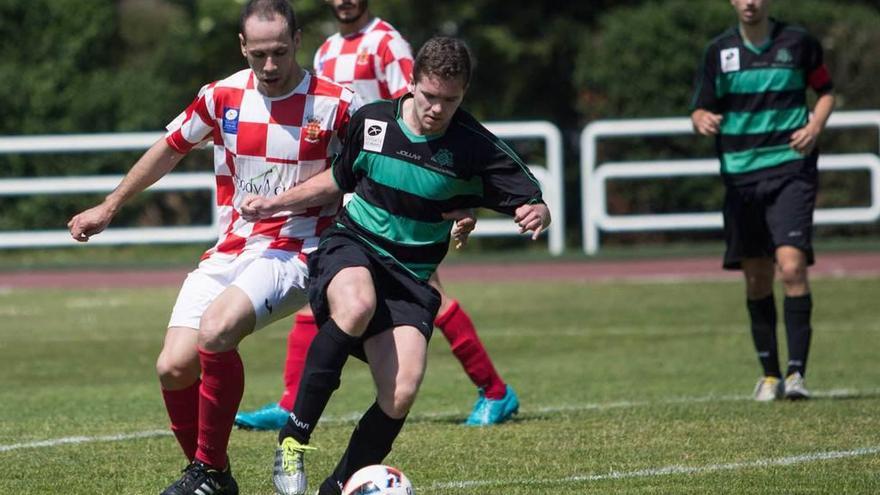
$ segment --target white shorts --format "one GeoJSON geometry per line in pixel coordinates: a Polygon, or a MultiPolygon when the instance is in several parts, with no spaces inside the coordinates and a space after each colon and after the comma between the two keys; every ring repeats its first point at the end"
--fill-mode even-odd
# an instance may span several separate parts
{"type": "Polygon", "coordinates": [[[168,327],[185,327],[199,329],[202,315],[213,301],[229,286],[234,285],[246,293],[251,301],[256,315],[256,330],[292,313],[307,303],[305,288],[308,277],[308,266],[298,258],[298,253],[279,250],[270,250],[262,253],[244,254],[232,259],[214,256],[203,260],[196,269],[188,274],[180,290],[169,321],[168,327]]]}

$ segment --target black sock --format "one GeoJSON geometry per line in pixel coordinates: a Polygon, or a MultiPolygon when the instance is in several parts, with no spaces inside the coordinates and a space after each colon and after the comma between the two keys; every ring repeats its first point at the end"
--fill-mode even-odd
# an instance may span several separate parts
{"type": "Polygon", "coordinates": [[[301,443],[306,444],[333,392],[339,387],[341,373],[351,347],[358,339],[343,332],[332,319],[328,319],[321,327],[309,348],[295,403],[290,417],[279,433],[279,443],[286,437],[291,436],[301,443]]]}
{"type": "Polygon", "coordinates": [[[799,371],[804,377],[810,345],[812,330],[810,321],[812,308],[811,293],[802,296],[790,297],[784,297],[784,319],[786,327],[789,360],[786,376],[799,371]]]}
{"type": "Polygon", "coordinates": [[[778,349],[776,332],[777,316],[774,298],[772,294],[762,299],[754,300],[747,300],[747,305],[750,317],[752,338],[765,376],[781,377],[778,356],[778,349]]]}
{"type": "Polygon", "coordinates": [[[362,417],[352,434],[347,448],[335,469],[331,478],[340,482],[344,482],[360,468],[374,464],[380,464],[391,450],[392,444],[400,432],[405,421],[405,417],[400,419],[393,419],[382,411],[377,402],[373,404],[362,417]]]}
{"type": "Polygon", "coordinates": [[[339,482],[335,481],[332,477],[329,477],[320,485],[318,490],[317,495],[341,495],[342,489],[339,482]]]}

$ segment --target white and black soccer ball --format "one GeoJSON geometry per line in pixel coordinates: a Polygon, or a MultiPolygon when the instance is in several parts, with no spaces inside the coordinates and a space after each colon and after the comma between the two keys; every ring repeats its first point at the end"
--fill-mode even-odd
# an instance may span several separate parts
{"type": "Polygon", "coordinates": [[[385,465],[378,464],[365,467],[357,471],[345,484],[342,491],[342,495],[414,495],[414,490],[410,481],[399,469],[385,465]]]}

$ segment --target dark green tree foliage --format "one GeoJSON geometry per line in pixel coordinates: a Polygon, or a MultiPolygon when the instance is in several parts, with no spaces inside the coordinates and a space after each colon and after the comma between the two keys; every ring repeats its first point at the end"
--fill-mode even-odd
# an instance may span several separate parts
{"type": "MultiPolygon", "coordinates": [[[[736,23],[736,16],[729,2],[717,1],[668,0],[642,2],[637,6],[612,9],[603,14],[596,29],[582,36],[574,74],[576,86],[579,90],[577,106],[584,121],[613,118],[688,116],[694,75],[707,42],[736,23]]],[[[871,55],[880,44],[880,15],[875,5],[823,0],[780,1],[773,2],[773,16],[805,27],[823,43],[826,60],[836,85],[837,110],[855,110],[875,107],[880,98],[880,87],[875,82],[880,66],[880,58],[871,55]]],[[[609,209],[616,213],[670,212],[720,209],[724,191],[716,177],[670,179],[666,181],[620,181],[613,183],[609,192],[609,209]]],[[[712,140],[698,137],[627,139],[608,140],[600,148],[600,160],[624,160],[713,157],[712,140]]],[[[865,204],[869,193],[864,176],[858,174],[827,174],[823,177],[819,206],[847,206],[865,204]]],[[[876,151],[877,133],[830,130],[822,136],[823,151],[838,153],[876,151]]]]}
{"type": "MultiPolygon", "coordinates": [[[[483,120],[540,119],[556,123],[566,135],[566,191],[569,226],[579,225],[577,133],[593,119],[686,115],[694,69],[706,42],[736,20],[728,1],[656,0],[606,0],[562,2],[511,0],[447,0],[439,3],[410,0],[372,0],[372,11],[396,25],[416,48],[434,34],[452,34],[467,39],[479,62],[464,105],[483,120]]],[[[7,42],[0,45],[0,101],[3,105],[0,134],[11,135],[159,130],[192,100],[202,85],[245,67],[237,37],[241,0],[0,0],[0,34],[7,42]]],[[[803,24],[823,41],[837,86],[841,109],[876,108],[880,90],[873,80],[880,71],[877,0],[776,0],[773,7],[778,17],[803,24]]],[[[721,196],[714,177],[686,183],[677,180],[636,190],[628,183],[615,184],[609,197],[613,211],[681,211],[716,208],[721,196]]],[[[0,155],[0,178],[124,173],[140,153],[0,155]]],[[[35,198],[0,198],[0,228],[60,227],[73,212],[95,201],[98,197],[63,196],[35,198]]],[[[113,225],[209,221],[211,204],[200,193],[147,195],[122,212],[113,225]]],[[[709,156],[712,148],[707,140],[677,138],[660,140],[647,148],[638,139],[602,147],[604,159],[709,156]]],[[[315,49],[336,27],[324,1],[294,1],[303,36],[298,61],[310,68],[315,49]]],[[[826,149],[850,150],[873,137],[857,133],[832,133],[823,140],[826,149]]],[[[182,170],[211,170],[210,153],[195,153],[180,164],[182,170]]],[[[523,142],[516,147],[530,161],[539,163],[542,146],[523,142]]],[[[846,205],[853,191],[834,187],[845,194],[833,200],[846,205]]],[[[569,227],[573,241],[578,233],[569,227]]]]}

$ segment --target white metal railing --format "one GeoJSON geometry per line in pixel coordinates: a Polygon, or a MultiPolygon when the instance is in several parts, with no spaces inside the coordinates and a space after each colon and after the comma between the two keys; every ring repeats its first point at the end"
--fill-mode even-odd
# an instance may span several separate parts
{"type": "MultiPolygon", "coordinates": [[[[487,124],[487,128],[503,139],[543,139],[545,146],[546,166],[529,165],[530,169],[541,184],[545,200],[553,210],[553,225],[547,234],[549,251],[556,256],[564,251],[564,218],[562,142],[560,130],[548,122],[497,122],[487,124]]],[[[163,136],[162,132],[21,136],[0,136],[0,154],[102,152],[146,149],[163,136]]],[[[52,177],[0,179],[0,196],[16,196],[38,194],[64,194],[103,193],[111,191],[120,183],[121,175],[52,177]]],[[[212,198],[212,224],[203,226],[177,226],[142,228],[109,228],[100,235],[90,239],[90,244],[117,244],[207,242],[215,240],[218,234],[217,217],[212,198]]],[[[65,246],[74,243],[65,229],[50,230],[8,231],[0,232],[0,248],[65,246]]],[[[149,191],[208,190],[216,195],[213,173],[171,173],[150,187],[149,191]]],[[[473,236],[505,236],[520,235],[516,226],[510,219],[487,218],[479,221],[473,236]]]]}
{"type": "MultiPolygon", "coordinates": [[[[202,226],[182,226],[127,228],[109,228],[97,236],[91,237],[88,244],[128,244],[200,242],[215,240],[218,235],[216,208],[212,208],[212,224],[202,226]]],[[[112,191],[122,179],[122,175],[105,175],[103,176],[80,176],[13,179],[0,180],[0,196],[16,196],[36,194],[56,195],[78,193],[104,193],[112,191]]],[[[67,230],[58,229],[54,230],[12,231],[0,232],[0,248],[45,247],[70,245],[74,242],[67,230]]],[[[148,191],[210,190],[212,197],[210,205],[216,204],[215,180],[213,173],[173,173],[164,177],[151,186],[148,191]]],[[[59,223],[64,223],[67,219],[59,219],[59,223]]]]}
{"type": "MultiPolygon", "coordinates": [[[[547,233],[550,254],[559,255],[564,251],[565,228],[564,207],[563,169],[564,169],[561,132],[556,126],[548,122],[501,122],[487,123],[486,127],[493,133],[503,139],[519,139],[538,138],[543,139],[545,147],[545,167],[529,165],[530,170],[541,185],[544,199],[552,213],[552,224],[547,233]]],[[[473,234],[487,236],[510,235],[520,235],[517,226],[509,219],[480,219],[473,234]]]]}
{"type": "MultiPolygon", "coordinates": [[[[610,215],[607,210],[606,186],[609,179],[623,179],[704,175],[718,175],[719,167],[718,159],[688,160],[670,160],[597,163],[598,142],[605,137],[679,135],[693,133],[690,118],[649,119],[598,121],[587,126],[581,134],[581,178],[583,249],[586,254],[595,254],[599,249],[601,231],[614,232],[635,232],[704,229],[717,229],[723,227],[722,217],[719,212],[631,215],[610,215]]],[[[852,207],[815,210],[815,224],[871,223],[880,219],[880,158],[874,153],[822,155],[819,160],[819,170],[868,170],[870,174],[871,204],[867,207],[852,207]]],[[[872,127],[880,130],[880,111],[835,112],[829,120],[827,127],[834,128],[859,127],[872,127]]]]}

